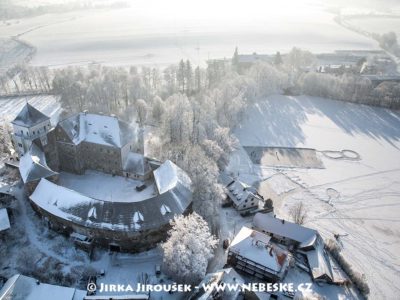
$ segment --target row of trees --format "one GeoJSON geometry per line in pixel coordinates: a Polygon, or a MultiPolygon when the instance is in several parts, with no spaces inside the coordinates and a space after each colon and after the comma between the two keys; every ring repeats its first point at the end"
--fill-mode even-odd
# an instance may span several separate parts
{"type": "Polygon", "coordinates": [[[327,74],[323,74],[312,72],[302,74],[297,83],[297,88],[300,93],[315,96],[330,98],[345,101],[385,107],[395,109],[400,109],[400,83],[392,82],[384,82],[375,87],[369,79],[355,75],[349,74],[344,74],[339,76],[327,74]]]}
{"type": "Polygon", "coordinates": [[[35,67],[29,66],[25,64],[17,64],[0,74],[0,86],[2,91],[1,94],[8,95],[12,94],[27,93],[48,93],[52,91],[52,75],[47,67],[35,67]]]}

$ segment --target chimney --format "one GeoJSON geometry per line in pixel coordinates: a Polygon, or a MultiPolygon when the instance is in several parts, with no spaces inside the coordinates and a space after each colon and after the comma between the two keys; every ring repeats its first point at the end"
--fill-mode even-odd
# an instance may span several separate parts
{"type": "Polygon", "coordinates": [[[269,252],[270,256],[273,256],[273,252],[272,254],[273,248],[271,246],[269,252]]]}
{"type": "Polygon", "coordinates": [[[282,224],[286,223],[285,222],[284,218],[283,220],[282,218],[282,224]]]}
{"type": "Polygon", "coordinates": [[[88,114],[88,110],[84,110],[83,112],[86,116],[88,114]]]}
{"type": "Polygon", "coordinates": [[[40,281],[38,280],[36,280],[36,284],[39,285],[40,285],[40,281]]]}

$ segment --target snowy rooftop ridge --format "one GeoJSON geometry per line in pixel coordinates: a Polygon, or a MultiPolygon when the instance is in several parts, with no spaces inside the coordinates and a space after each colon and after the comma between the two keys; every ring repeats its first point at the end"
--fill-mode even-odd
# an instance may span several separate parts
{"type": "Polygon", "coordinates": [[[136,198],[131,201],[107,201],[97,199],[83,195],[75,191],[53,183],[43,178],[41,180],[30,198],[33,203],[43,209],[47,213],[84,226],[95,228],[103,228],[112,230],[135,231],[150,228],[155,228],[168,223],[177,214],[182,214],[189,206],[192,200],[190,182],[182,182],[181,180],[186,174],[171,162],[165,162],[160,168],[165,164],[174,169],[176,173],[167,173],[175,177],[170,179],[175,184],[169,185],[163,191],[163,193],[154,195],[139,201],[136,198]]]}
{"type": "Polygon", "coordinates": [[[62,120],[57,127],[62,128],[66,134],[75,145],[77,145],[84,141],[86,142],[105,145],[120,148],[127,144],[137,132],[137,128],[132,126],[127,123],[120,120],[114,116],[109,116],[82,112],[62,120]]]}
{"type": "Polygon", "coordinates": [[[263,231],[284,237],[289,238],[300,243],[300,248],[313,244],[317,237],[318,233],[317,231],[288,221],[273,217],[267,214],[257,213],[253,219],[253,224],[255,228],[263,231]]]}
{"type": "Polygon", "coordinates": [[[50,119],[50,118],[38,110],[28,103],[25,104],[25,105],[16,117],[11,123],[17,125],[26,127],[30,127],[37,124],[41,123],[50,119]]]}
{"type": "MultiPolygon", "coordinates": [[[[267,235],[244,226],[235,237],[232,242],[229,248],[230,251],[239,255],[243,256],[247,259],[267,268],[276,274],[279,274],[283,266],[280,262],[279,255],[280,255],[274,247],[270,242],[271,238],[267,235]]],[[[286,255],[282,251],[281,255],[282,254],[286,255]]]]}
{"type": "Polygon", "coordinates": [[[245,201],[249,196],[258,197],[257,192],[255,188],[244,183],[236,179],[229,183],[226,188],[229,196],[235,204],[235,205],[239,205],[245,201]]]}
{"type": "Polygon", "coordinates": [[[123,166],[123,170],[127,172],[133,172],[140,175],[144,175],[151,171],[150,165],[149,164],[146,159],[143,155],[139,153],[129,152],[123,166]]]}
{"type": "Polygon", "coordinates": [[[57,173],[50,169],[47,164],[44,154],[39,148],[39,147],[34,144],[32,144],[29,151],[20,159],[19,170],[22,179],[24,183],[30,182],[41,178],[45,178],[57,174],[57,173]]]}
{"type": "Polygon", "coordinates": [[[169,190],[170,190],[179,184],[183,186],[188,189],[190,189],[191,181],[188,175],[180,168],[169,160],[166,160],[159,168],[154,171],[154,177],[158,190],[160,194],[164,193],[169,190]]]}
{"type": "Polygon", "coordinates": [[[87,291],[79,290],[73,288],[61,286],[52,285],[44,283],[37,284],[37,280],[33,278],[18,274],[10,278],[3,287],[0,291],[0,299],[18,299],[31,300],[46,299],[69,300],[74,300],[83,299],[86,295],[87,291]]]}

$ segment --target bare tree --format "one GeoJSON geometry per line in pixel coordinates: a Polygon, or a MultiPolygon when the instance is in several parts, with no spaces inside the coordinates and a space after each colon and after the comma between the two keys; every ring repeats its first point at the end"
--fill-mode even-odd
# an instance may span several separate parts
{"type": "Polygon", "coordinates": [[[293,220],[296,224],[304,224],[305,221],[307,217],[307,213],[304,205],[303,202],[299,202],[290,208],[289,213],[293,220]]]}

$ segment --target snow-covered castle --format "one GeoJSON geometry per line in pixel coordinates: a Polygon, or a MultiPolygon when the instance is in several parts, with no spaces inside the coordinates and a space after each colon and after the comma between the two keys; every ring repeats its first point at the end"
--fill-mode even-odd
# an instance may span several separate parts
{"type": "Polygon", "coordinates": [[[164,238],[170,222],[174,215],[185,214],[190,211],[192,198],[191,181],[186,173],[169,160],[163,163],[145,157],[143,131],[138,125],[132,125],[122,121],[113,116],[83,112],[69,117],[59,122],[54,128],[51,124],[50,118],[29,104],[26,104],[16,118],[12,121],[14,146],[20,158],[19,169],[21,177],[26,187],[32,206],[47,220],[52,228],[77,236],[82,240],[105,246],[116,251],[140,251],[151,248],[164,238]]]}

